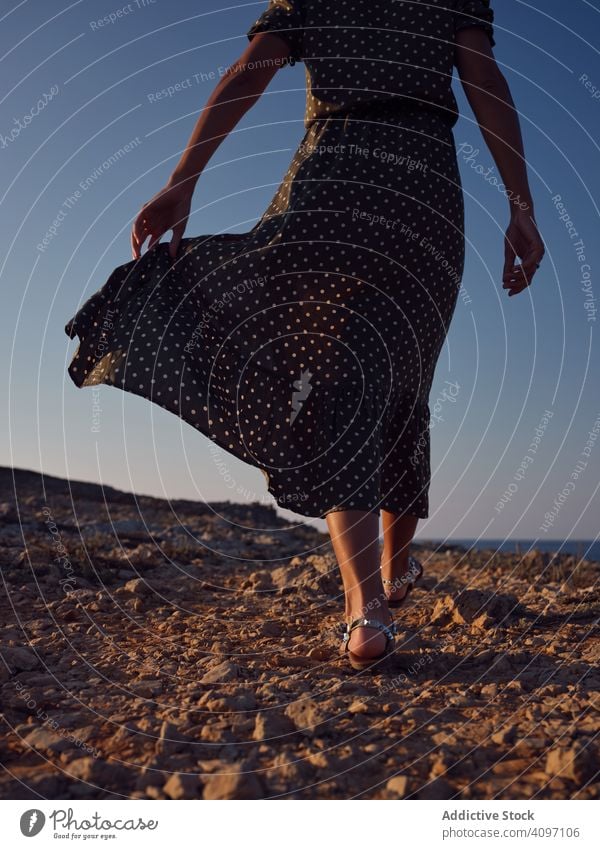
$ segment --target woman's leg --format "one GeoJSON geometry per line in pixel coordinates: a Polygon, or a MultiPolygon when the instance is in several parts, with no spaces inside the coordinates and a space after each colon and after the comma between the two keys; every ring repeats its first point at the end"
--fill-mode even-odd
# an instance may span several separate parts
{"type": "Polygon", "coordinates": [[[394,513],[382,508],[382,520],[384,540],[382,557],[381,561],[382,577],[397,581],[397,585],[387,594],[390,600],[400,600],[406,595],[407,583],[401,579],[408,571],[408,563],[409,551],[419,519],[414,516],[394,513]]]}
{"type": "MultiPolygon", "coordinates": [[[[381,578],[379,543],[379,513],[356,510],[339,510],[327,514],[326,518],[334,549],[341,572],[345,594],[347,624],[358,617],[373,618],[387,625],[391,620],[381,578]]],[[[385,650],[386,636],[376,628],[362,626],[356,628],[351,634],[348,648],[356,656],[366,659],[380,655],[385,650]]]]}

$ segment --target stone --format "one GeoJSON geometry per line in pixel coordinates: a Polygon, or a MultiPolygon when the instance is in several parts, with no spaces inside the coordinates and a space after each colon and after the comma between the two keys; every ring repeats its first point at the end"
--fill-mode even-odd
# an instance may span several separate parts
{"type": "Polygon", "coordinates": [[[258,778],[253,772],[245,770],[242,764],[223,764],[224,771],[210,776],[205,781],[202,799],[211,800],[263,799],[266,795],[258,778]]]}
{"type": "Polygon", "coordinates": [[[112,784],[117,786],[122,785],[129,776],[129,772],[127,768],[118,763],[113,763],[97,758],[89,756],[70,761],[64,768],[65,774],[85,782],[96,783],[101,785],[112,784]]]}
{"type": "Polygon", "coordinates": [[[498,745],[511,744],[514,742],[517,728],[513,725],[509,725],[492,734],[491,738],[494,743],[498,745]]]}
{"type": "Polygon", "coordinates": [[[75,742],[71,741],[62,735],[48,728],[42,726],[35,729],[28,734],[23,738],[23,742],[37,750],[47,752],[61,752],[76,747],[75,742]]]}
{"type": "Polygon", "coordinates": [[[145,596],[149,595],[153,592],[144,579],[140,578],[136,578],[131,580],[130,580],[124,585],[124,589],[128,592],[138,596],[145,596]]]}
{"type": "Polygon", "coordinates": [[[150,698],[162,694],[163,685],[160,679],[144,679],[132,682],[131,689],[134,694],[143,698],[150,698]]]}
{"type": "Polygon", "coordinates": [[[408,777],[403,775],[398,775],[389,780],[386,785],[386,792],[393,798],[404,798],[408,788],[408,777]]]}
{"type": "Polygon", "coordinates": [[[352,702],[348,708],[348,712],[353,715],[357,714],[361,714],[369,712],[369,706],[364,700],[357,699],[352,702]]]}
{"type": "Polygon", "coordinates": [[[512,614],[520,613],[520,607],[516,597],[486,592],[476,589],[464,589],[454,597],[447,595],[437,601],[430,621],[438,625],[461,624],[470,624],[478,622],[483,627],[487,628],[508,618],[512,614]]]}
{"type": "Polygon", "coordinates": [[[285,708],[285,713],[293,722],[296,726],[297,730],[308,736],[312,736],[318,728],[318,733],[322,733],[327,727],[319,727],[327,718],[327,714],[318,702],[310,698],[303,698],[293,702],[285,708]]]}
{"type": "Polygon", "coordinates": [[[331,650],[328,650],[320,646],[314,646],[307,652],[307,657],[314,660],[326,661],[331,659],[331,650]]]}
{"type": "Polygon", "coordinates": [[[156,755],[170,755],[182,751],[189,750],[191,742],[181,732],[178,726],[166,720],[162,724],[160,729],[159,736],[155,743],[155,751],[156,755]]]}
{"type": "Polygon", "coordinates": [[[201,683],[206,684],[211,684],[231,681],[237,678],[239,674],[239,668],[236,664],[229,661],[223,661],[205,673],[200,680],[201,683]]]}
{"type": "Polygon", "coordinates": [[[197,799],[201,798],[202,790],[202,786],[197,775],[181,773],[174,773],[163,786],[163,793],[172,800],[183,799],[197,799]]]}
{"type": "Polygon", "coordinates": [[[32,650],[22,647],[2,647],[0,650],[0,655],[13,674],[20,671],[33,671],[40,663],[38,657],[32,650]]]}
{"type": "Polygon", "coordinates": [[[597,768],[597,762],[589,748],[577,741],[567,748],[556,748],[548,752],[546,761],[545,770],[548,775],[581,782],[585,782],[594,775],[597,768]]]}
{"type": "Polygon", "coordinates": [[[213,744],[217,743],[226,744],[232,744],[236,743],[239,737],[237,733],[232,731],[232,723],[228,720],[219,720],[215,722],[207,722],[194,731],[198,732],[198,736],[201,741],[213,744]]]}
{"type": "Polygon", "coordinates": [[[257,741],[270,741],[271,745],[275,745],[281,742],[280,738],[289,736],[296,733],[296,727],[289,717],[273,711],[260,711],[256,716],[255,724],[253,734],[253,739],[257,741]]]}
{"type": "Polygon", "coordinates": [[[269,621],[260,623],[257,629],[259,635],[263,636],[278,637],[282,636],[283,632],[282,627],[275,621],[269,621]]]}
{"type": "Polygon", "coordinates": [[[510,777],[515,777],[528,770],[531,766],[531,758],[511,758],[513,759],[500,760],[493,765],[491,771],[494,775],[510,777]]]}

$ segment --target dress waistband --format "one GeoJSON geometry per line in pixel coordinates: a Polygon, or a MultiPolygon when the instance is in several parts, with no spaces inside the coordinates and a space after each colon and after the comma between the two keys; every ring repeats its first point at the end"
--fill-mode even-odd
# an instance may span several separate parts
{"type": "Polygon", "coordinates": [[[348,120],[358,120],[362,119],[373,120],[383,120],[392,121],[396,118],[401,120],[410,117],[436,117],[449,127],[453,126],[454,121],[451,115],[447,115],[444,110],[432,103],[399,97],[388,97],[375,99],[365,102],[356,103],[343,109],[338,113],[339,117],[345,117],[344,128],[348,120]]]}

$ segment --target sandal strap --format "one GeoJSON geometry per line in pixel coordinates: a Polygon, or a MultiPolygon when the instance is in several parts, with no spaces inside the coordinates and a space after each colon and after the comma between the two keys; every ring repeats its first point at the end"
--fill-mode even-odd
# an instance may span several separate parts
{"type": "Polygon", "coordinates": [[[394,579],[382,578],[382,583],[385,585],[392,585],[396,586],[399,582],[402,584],[414,583],[421,575],[423,571],[422,564],[410,555],[408,559],[409,565],[409,569],[398,579],[394,579]]]}
{"type": "Polygon", "coordinates": [[[383,632],[387,639],[387,643],[394,642],[395,635],[397,635],[397,629],[396,622],[392,620],[389,626],[378,620],[360,617],[352,621],[351,625],[345,624],[345,630],[343,634],[344,649],[348,650],[349,641],[351,633],[355,628],[365,626],[375,628],[383,632]]]}

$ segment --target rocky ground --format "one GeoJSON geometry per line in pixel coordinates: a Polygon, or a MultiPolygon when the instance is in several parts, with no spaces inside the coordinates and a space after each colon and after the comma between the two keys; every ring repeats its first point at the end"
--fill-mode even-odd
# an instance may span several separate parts
{"type": "Polygon", "coordinates": [[[394,657],[375,673],[355,673],[341,653],[338,631],[343,611],[340,581],[328,537],[305,525],[290,525],[265,506],[166,501],[4,468],[0,472],[1,663],[0,797],[6,798],[97,799],[130,798],[177,799],[295,798],[448,799],[598,798],[600,794],[598,584],[600,564],[531,552],[522,556],[420,545],[413,551],[425,566],[425,578],[396,617],[401,631],[394,657]]]}

